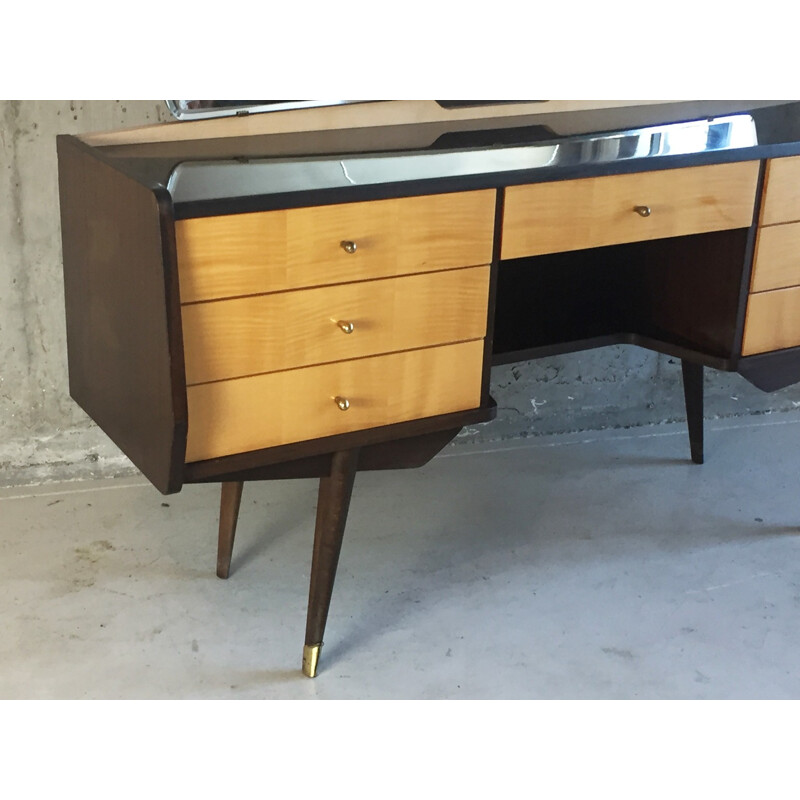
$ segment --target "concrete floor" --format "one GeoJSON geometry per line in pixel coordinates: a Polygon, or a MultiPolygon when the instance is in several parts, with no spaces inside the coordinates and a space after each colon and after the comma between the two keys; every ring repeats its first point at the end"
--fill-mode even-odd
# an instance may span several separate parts
{"type": "Polygon", "coordinates": [[[684,425],[544,437],[502,446],[453,446],[422,470],[358,475],[317,679],[309,680],[300,673],[316,494],[315,481],[246,484],[231,577],[225,582],[214,577],[218,486],[188,486],[178,495],[162,497],[141,478],[0,489],[0,698],[388,699],[481,698],[800,698],[800,501],[798,494],[800,411],[707,425],[705,466],[690,464],[684,425]]]}

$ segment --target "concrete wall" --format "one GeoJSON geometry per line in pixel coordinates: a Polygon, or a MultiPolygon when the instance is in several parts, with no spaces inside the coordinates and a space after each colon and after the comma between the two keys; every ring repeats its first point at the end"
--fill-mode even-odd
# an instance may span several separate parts
{"type": "Polygon", "coordinates": [[[146,124],[166,119],[168,115],[164,101],[1,101],[0,106],[0,338],[0,485],[59,477],[70,477],[130,469],[122,456],[68,396],[55,135],[62,133],[72,134],[146,124]]]}
{"type": "MultiPolygon", "coordinates": [[[[1,101],[0,106],[0,356],[0,485],[129,473],[135,470],[68,396],[67,381],[55,141],[57,133],[76,133],[139,125],[168,118],[163,101],[1,101]]],[[[657,424],[684,418],[679,362],[631,347],[612,347],[497,369],[493,372],[493,393],[500,409],[496,422],[465,431],[457,442],[497,440],[550,433],[657,424]]],[[[707,417],[724,417],[781,412],[800,406],[800,389],[794,388],[766,396],[737,376],[710,372],[707,377],[707,417]]]]}

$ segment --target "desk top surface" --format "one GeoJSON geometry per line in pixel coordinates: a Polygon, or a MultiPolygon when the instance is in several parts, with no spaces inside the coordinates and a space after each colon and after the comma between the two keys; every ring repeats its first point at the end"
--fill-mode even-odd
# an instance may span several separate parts
{"type": "MultiPolygon", "coordinates": [[[[528,102],[519,116],[490,116],[448,119],[445,112],[435,121],[403,123],[386,114],[391,124],[345,125],[325,129],[286,131],[276,124],[274,132],[242,135],[117,143],[113,137],[88,142],[100,157],[146,186],[166,188],[179,218],[464,190],[800,154],[800,101],[678,101],[570,111],[532,113],[528,102]]],[[[176,123],[184,137],[194,123],[176,123]]],[[[372,103],[372,110],[391,107],[392,103],[372,103]]]]}

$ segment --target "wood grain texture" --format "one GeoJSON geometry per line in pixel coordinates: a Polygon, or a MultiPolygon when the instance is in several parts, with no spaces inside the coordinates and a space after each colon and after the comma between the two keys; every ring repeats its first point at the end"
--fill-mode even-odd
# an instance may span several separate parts
{"type": "Polygon", "coordinates": [[[495,190],[477,191],[181,220],[176,225],[181,298],[184,303],[432,271],[485,264],[491,262],[495,201],[495,190]],[[344,241],[355,241],[358,250],[348,254],[340,244],[344,241]]]}
{"type": "Polygon", "coordinates": [[[187,418],[179,304],[170,198],[162,187],[148,188],[119,173],[72,136],[57,137],[70,393],[75,400],[137,467],[164,494],[181,489],[187,418]]]}
{"type": "Polygon", "coordinates": [[[231,561],[243,489],[243,481],[224,481],[221,487],[217,564],[216,574],[221,580],[229,577],[231,561]]]}
{"type": "Polygon", "coordinates": [[[464,269],[187,305],[182,309],[187,383],[193,384],[474,339],[485,337],[488,300],[489,266],[464,269]],[[344,333],[338,323],[353,325],[351,333],[344,333]]]}
{"type": "MultiPolygon", "coordinates": [[[[437,434],[446,430],[452,430],[483,423],[495,418],[497,409],[496,404],[492,400],[488,406],[473,407],[466,410],[429,417],[315,439],[194,462],[185,465],[185,483],[192,483],[225,480],[252,480],[254,473],[268,477],[277,477],[271,468],[286,464],[287,470],[281,477],[300,477],[288,463],[302,460],[317,461],[317,457],[326,456],[343,449],[370,448],[375,446],[383,452],[383,446],[406,439],[437,434]]],[[[396,468],[387,464],[382,468],[396,468]]],[[[402,468],[402,462],[397,468],[402,468]]]]}
{"type": "MultiPolygon", "coordinates": [[[[359,471],[390,470],[418,468],[426,464],[459,434],[461,427],[437,430],[429,434],[399,438],[361,447],[358,467],[359,471]]],[[[205,477],[195,482],[243,482],[323,477],[330,474],[332,457],[337,450],[322,454],[265,465],[228,474],[220,474],[213,477],[205,477]]]]}
{"type": "Polygon", "coordinates": [[[503,262],[499,272],[494,339],[495,364],[600,346],[601,342],[624,341],[675,354],[675,346],[711,358],[703,363],[720,367],[719,359],[729,359],[739,354],[738,325],[739,304],[743,271],[746,263],[749,229],[738,229],[545,255],[503,262]]]}
{"type": "Polygon", "coordinates": [[[191,462],[297,442],[479,407],[484,344],[482,340],[379,356],[188,387],[189,423],[186,460],[191,462]],[[335,402],[336,397],[347,398],[351,408],[342,412],[335,402]]]}
{"type": "Polygon", "coordinates": [[[759,166],[758,161],[723,164],[510,187],[506,189],[503,231],[502,258],[509,259],[714,231],[750,227],[752,220],[759,166]],[[652,213],[644,218],[634,211],[634,206],[648,206],[652,213]]]}
{"type": "Polygon", "coordinates": [[[190,141],[199,139],[286,133],[319,130],[334,130],[395,125],[412,126],[442,122],[481,119],[496,119],[502,123],[513,117],[546,115],[602,109],[612,109],[654,105],[675,105],[676,101],[654,100],[556,100],[450,109],[443,108],[433,100],[402,100],[398,101],[371,101],[358,104],[267,113],[217,119],[162,123],[119,130],[83,134],[81,138],[93,147],[168,141],[190,141]]]}
{"type": "Polygon", "coordinates": [[[796,287],[749,295],[742,352],[745,356],[788,348],[800,345],[800,287],[796,287]]]}
{"type": "Polygon", "coordinates": [[[335,452],[332,456],[330,474],[320,478],[310,580],[305,641],[307,645],[322,644],[349,508],[360,453],[358,449],[335,452]]]}
{"type": "Polygon", "coordinates": [[[751,292],[760,292],[800,285],[800,223],[791,223],[760,228],[757,238],[751,287],[751,292]]]}
{"type": "Polygon", "coordinates": [[[771,159],[767,162],[767,170],[765,180],[764,197],[760,221],[760,225],[770,225],[788,222],[800,221],[800,156],[771,159]]]}

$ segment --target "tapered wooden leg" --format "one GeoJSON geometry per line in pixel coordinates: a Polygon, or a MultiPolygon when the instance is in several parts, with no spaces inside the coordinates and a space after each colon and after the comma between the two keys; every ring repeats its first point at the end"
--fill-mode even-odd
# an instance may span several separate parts
{"type": "Polygon", "coordinates": [[[702,464],[704,460],[703,403],[703,366],[682,359],[683,384],[692,461],[697,464],[702,464]]]}
{"type": "Polygon", "coordinates": [[[304,674],[309,677],[315,677],[323,636],[328,614],[358,460],[358,448],[333,454],[330,475],[320,479],[314,543],[311,572],[306,632],[302,666],[304,674]]]}
{"type": "Polygon", "coordinates": [[[217,577],[224,579],[228,578],[243,487],[243,481],[234,481],[232,482],[222,482],[221,493],[217,569],[217,577]]]}

